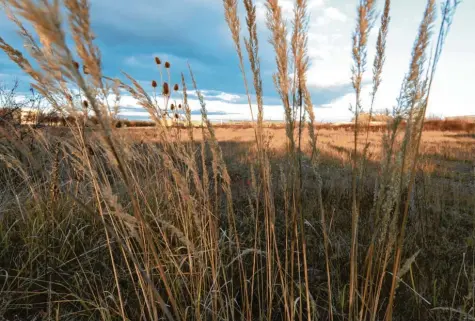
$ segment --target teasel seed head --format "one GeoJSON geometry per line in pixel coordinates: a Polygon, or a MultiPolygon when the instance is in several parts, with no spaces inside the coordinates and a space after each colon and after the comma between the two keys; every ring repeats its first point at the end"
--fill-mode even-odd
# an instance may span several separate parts
{"type": "Polygon", "coordinates": [[[170,92],[169,90],[169,86],[167,82],[164,82],[163,85],[163,95],[168,96],[170,92]]]}

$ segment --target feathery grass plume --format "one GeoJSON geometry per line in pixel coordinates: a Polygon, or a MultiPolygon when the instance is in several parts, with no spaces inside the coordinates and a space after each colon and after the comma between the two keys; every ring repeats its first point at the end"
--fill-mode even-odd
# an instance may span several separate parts
{"type": "MultiPolygon", "coordinates": [[[[292,37],[292,50],[294,58],[296,86],[295,90],[303,97],[305,107],[305,111],[309,118],[308,125],[308,129],[310,140],[311,152],[311,159],[315,160],[317,153],[317,135],[315,131],[315,115],[310,93],[307,87],[307,79],[306,74],[308,70],[308,55],[307,51],[308,39],[307,33],[308,25],[307,4],[307,0],[297,0],[295,5],[294,14],[294,31],[292,37]]],[[[301,109],[299,113],[302,121],[304,114],[301,109]]]]}
{"type": "Polygon", "coordinates": [[[187,122],[188,134],[190,141],[190,148],[191,148],[194,142],[193,131],[193,125],[191,119],[191,109],[189,108],[188,101],[188,97],[187,88],[183,72],[181,75],[182,82],[183,100],[183,107],[185,111],[185,115],[187,122]]]}
{"type": "MultiPolygon", "coordinates": [[[[291,41],[291,48],[293,59],[294,72],[292,86],[292,93],[294,109],[294,115],[299,114],[298,147],[298,174],[297,197],[299,217],[299,234],[301,238],[303,261],[303,269],[305,284],[305,290],[307,317],[309,320],[316,311],[312,311],[313,304],[310,301],[309,281],[307,261],[307,253],[306,248],[307,244],[304,223],[304,218],[302,212],[302,195],[303,191],[302,186],[303,178],[301,144],[303,128],[306,114],[308,115],[309,119],[307,123],[307,127],[310,140],[311,156],[311,161],[315,163],[317,155],[317,136],[315,132],[315,116],[311,96],[307,86],[307,76],[308,66],[307,43],[308,39],[307,34],[308,23],[307,6],[307,0],[296,0],[294,8],[294,12],[293,31],[291,41]]],[[[329,257],[328,236],[324,231],[324,243],[325,265],[327,277],[328,312],[330,320],[333,320],[333,302],[332,295],[329,257]]],[[[320,212],[323,229],[326,230],[325,215],[321,195],[320,184],[316,189],[319,190],[317,200],[318,205],[320,212]]],[[[314,163],[314,172],[319,183],[321,179],[318,169],[318,164],[314,163]]]]}
{"type": "Polygon", "coordinates": [[[384,10],[381,16],[381,23],[378,35],[376,46],[376,53],[373,64],[373,71],[372,84],[371,99],[370,106],[368,114],[369,119],[366,125],[366,136],[362,158],[362,165],[360,178],[364,175],[365,171],[367,154],[369,146],[368,142],[369,138],[369,134],[372,118],[375,99],[380,85],[382,81],[382,74],[383,68],[386,58],[386,45],[388,30],[389,30],[391,1],[389,0],[385,0],[384,10]]]}
{"type": "MultiPolygon", "coordinates": [[[[367,154],[369,146],[369,135],[376,95],[382,80],[382,72],[386,57],[386,44],[390,20],[390,14],[391,0],[386,0],[383,13],[381,16],[381,23],[376,44],[376,53],[373,64],[373,70],[371,99],[368,116],[369,118],[366,125],[366,137],[361,162],[360,177],[359,177],[361,188],[363,183],[363,178],[367,164],[367,154]]],[[[367,271],[366,276],[362,283],[363,290],[361,291],[362,295],[360,313],[360,319],[365,319],[367,314],[371,309],[372,304],[378,306],[379,296],[373,301],[371,297],[369,297],[369,293],[373,293],[373,287],[380,282],[372,280],[379,277],[383,278],[386,267],[387,260],[381,262],[379,256],[380,251],[384,253],[384,250],[379,248],[383,244],[377,244],[374,246],[369,246],[366,258],[367,271]],[[377,272],[372,273],[373,267],[377,272]]],[[[377,228],[373,234],[373,239],[380,238],[386,233],[387,224],[383,223],[384,232],[379,233],[377,228]]],[[[380,213],[376,211],[377,216],[375,218],[376,222],[379,222],[379,218],[380,213]]],[[[389,212],[383,221],[389,218],[389,212]]]]}
{"type": "MultiPolygon", "coordinates": [[[[293,107],[298,111],[299,118],[298,145],[298,178],[297,201],[299,216],[299,224],[302,249],[303,270],[305,283],[305,291],[307,318],[311,319],[312,312],[310,301],[309,283],[307,257],[307,245],[302,207],[302,188],[303,182],[301,142],[305,116],[307,112],[309,116],[308,128],[311,148],[311,160],[314,161],[316,156],[316,139],[314,122],[315,118],[311,97],[306,84],[307,79],[306,75],[308,68],[307,43],[307,31],[308,19],[306,11],[307,9],[307,0],[296,0],[294,10],[293,32],[291,42],[291,49],[293,57],[294,70],[293,91],[292,97],[297,97],[297,106],[293,107]]],[[[329,309],[330,319],[333,320],[330,280],[328,280],[329,309]]],[[[299,296],[302,297],[302,292],[299,296]]]]}
{"type": "Polygon", "coordinates": [[[162,129],[160,126],[162,125],[160,120],[165,117],[165,112],[161,109],[156,100],[156,98],[153,102],[151,98],[137,81],[127,73],[123,73],[132,83],[134,87],[132,87],[116,79],[115,81],[119,82],[119,87],[126,90],[133,98],[137,100],[138,104],[144,108],[149,114],[154,123],[162,129]]]}
{"type": "MultiPolygon", "coordinates": [[[[257,33],[257,24],[256,7],[252,0],[244,0],[244,6],[246,13],[246,21],[248,36],[244,41],[253,78],[253,83],[257,106],[257,120],[255,127],[257,154],[260,181],[262,186],[256,190],[255,204],[256,208],[263,206],[265,220],[266,258],[267,277],[266,281],[269,285],[267,289],[267,304],[272,305],[274,298],[274,294],[272,288],[273,276],[275,268],[274,260],[279,261],[279,256],[278,249],[274,249],[272,245],[276,239],[275,232],[271,229],[275,224],[275,210],[273,202],[273,193],[272,182],[269,170],[270,165],[268,160],[266,143],[264,139],[263,118],[264,118],[263,93],[259,53],[259,45],[257,33]],[[261,193],[264,201],[261,206],[261,193]]],[[[239,35],[233,35],[240,64],[252,117],[254,119],[250,95],[247,84],[246,73],[243,66],[240,44],[235,42],[239,41],[239,35]]],[[[288,310],[289,302],[286,294],[287,290],[287,284],[282,284],[283,288],[284,304],[287,315],[291,314],[288,310]]],[[[253,292],[255,279],[255,264],[253,268],[251,284],[251,293],[253,292]]],[[[277,263],[279,277],[283,282],[284,278],[284,274],[281,268],[281,264],[277,263]]],[[[232,20],[237,21],[236,26],[229,26],[232,32],[239,28],[239,22],[236,16],[232,20]]],[[[235,16],[237,11],[235,3],[234,2],[234,7],[231,11],[235,16]]],[[[269,308],[267,317],[270,318],[272,312],[269,308]]],[[[255,253],[252,261],[256,263],[257,257],[255,253]]],[[[257,246],[257,234],[254,246],[257,246]]],[[[258,228],[256,224],[256,233],[258,233],[258,228]]],[[[250,319],[250,310],[248,316],[250,319]]]]}
{"type": "Polygon", "coordinates": [[[274,49],[276,56],[277,73],[273,77],[274,83],[277,91],[281,98],[285,112],[286,130],[289,146],[289,151],[294,154],[295,146],[294,132],[295,124],[295,120],[292,115],[292,109],[289,96],[290,88],[288,53],[287,34],[287,29],[282,14],[282,10],[277,0],[266,0],[267,16],[267,25],[272,34],[270,42],[274,49]]]}
{"type": "Polygon", "coordinates": [[[256,7],[252,0],[244,0],[244,4],[246,12],[246,22],[249,35],[249,38],[244,38],[245,45],[248,53],[248,58],[253,76],[254,82],[254,87],[258,109],[257,122],[257,127],[258,145],[262,150],[263,138],[262,127],[264,114],[263,105],[263,98],[262,81],[260,71],[259,46],[257,34],[256,13],[256,7]]]}
{"type": "MultiPolygon", "coordinates": [[[[251,120],[254,125],[254,131],[256,142],[256,144],[259,144],[259,140],[257,130],[257,125],[255,122],[254,112],[252,106],[252,101],[245,69],[244,64],[243,51],[242,53],[240,34],[241,27],[240,26],[240,21],[238,15],[237,0],[223,0],[225,19],[229,28],[232,37],[236,52],[238,56],[240,70],[243,77],[244,86],[248,102],[251,118],[251,120]]],[[[249,4],[246,6],[249,7],[249,4]]]]}
{"type": "MultiPolygon", "coordinates": [[[[226,201],[226,214],[231,231],[235,244],[237,253],[241,253],[241,242],[239,237],[239,233],[237,229],[231,187],[231,179],[225,162],[223,158],[222,151],[218,143],[214,129],[207,116],[206,104],[203,95],[199,90],[193,73],[190,65],[188,65],[193,86],[201,106],[201,112],[203,124],[205,125],[210,138],[209,141],[213,158],[213,162],[216,169],[216,173],[221,177],[222,181],[220,185],[225,195],[226,201]]],[[[239,266],[240,280],[243,291],[245,309],[248,309],[250,305],[249,300],[249,296],[247,282],[247,278],[242,259],[240,257],[239,262],[239,266]]],[[[215,184],[218,185],[217,177],[215,175],[215,184]]]]}
{"type": "MultiPolygon", "coordinates": [[[[412,161],[402,221],[400,226],[395,257],[393,264],[393,275],[386,316],[386,320],[391,321],[392,317],[393,304],[396,289],[398,284],[397,277],[400,269],[402,253],[405,236],[405,232],[409,210],[409,205],[411,200],[415,177],[415,173],[419,155],[419,151],[424,121],[432,84],[440,57],[442,53],[444,44],[452,23],[453,17],[460,2],[459,0],[446,0],[442,7],[442,19],[438,35],[432,66],[429,65],[426,79],[419,81],[423,85],[418,85],[423,88],[422,101],[412,102],[409,118],[413,111],[413,106],[418,103],[419,109],[418,111],[420,120],[415,129],[416,133],[416,137],[414,142],[411,141],[413,150],[414,157],[412,161]]],[[[413,53],[413,59],[411,63],[411,70],[410,75],[417,74],[412,69],[423,68],[425,52],[428,46],[430,39],[432,26],[435,19],[435,0],[428,0],[426,9],[423,20],[420,27],[418,38],[413,53]],[[418,57],[417,62],[415,58],[418,57]]],[[[416,93],[414,98],[419,98],[416,93]]],[[[415,80],[408,79],[414,81],[417,79],[414,75],[415,80]]]]}
{"type": "MultiPolygon", "coordinates": [[[[295,256],[296,246],[298,238],[295,231],[297,215],[302,213],[297,213],[296,202],[299,195],[297,180],[297,169],[294,132],[295,124],[294,111],[290,101],[291,85],[289,75],[289,61],[287,37],[287,28],[282,14],[282,10],[277,0],[266,0],[266,23],[271,35],[269,42],[273,47],[276,56],[275,59],[277,68],[277,72],[273,75],[274,84],[283,104],[285,115],[285,123],[287,143],[287,150],[291,164],[289,171],[286,173],[288,182],[286,188],[286,200],[290,202],[291,206],[286,208],[284,216],[290,216],[289,221],[286,221],[286,235],[289,235],[290,230],[294,237],[290,240],[290,253],[286,243],[286,254],[284,266],[290,266],[290,280],[294,277],[295,256]],[[293,226],[290,225],[292,221],[293,226]]],[[[294,286],[290,282],[290,288],[285,290],[289,292],[289,298],[290,304],[285,304],[287,318],[291,319],[293,314],[293,308],[292,303],[294,300],[294,286]]],[[[273,294],[269,292],[269,296],[267,304],[272,304],[273,294]]],[[[270,308],[267,315],[267,319],[272,319],[272,311],[270,308]]],[[[273,278],[269,272],[269,278],[273,278]]],[[[284,298],[288,297],[285,294],[284,298]]]]}
{"type": "Polygon", "coordinates": [[[367,47],[368,37],[373,25],[375,5],[375,0],[361,0],[357,10],[357,24],[352,39],[352,56],[353,60],[352,73],[352,83],[356,96],[353,108],[354,118],[354,142],[352,158],[352,234],[350,257],[349,306],[349,319],[352,320],[357,317],[358,306],[355,304],[357,299],[356,294],[358,286],[358,266],[357,268],[358,254],[357,248],[358,240],[358,228],[359,212],[357,198],[357,170],[358,161],[357,157],[358,149],[358,134],[359,130],[358,125],[358,119],[361,108],[361,95],[363,74],[366,70],[367,58],[367,47]]]}
{"type": "Polygon", "coordinates": [[[43,78],[42,76],[38,71],[34,70],[28,60],[24,57],[22,53],[6,43],[2,37],[0,37],[0,49],[6,53],[10,59],[15,63],[24,71],[29,75],[36,81],[38,81],[43,78]]]}
{"type": "MultiPolygon", "coordinates": [[[[13,0],[7,2],[18,14],[31,23],[38,34],[44,49],[44,60],[37,61],[47,76],[45,83],[39,83],[35,86],[45,95],[52,104],[56,103],[49,91],[53,89],[60,93],[65,89],[65,76],[76,82],[91,105],[103,129],[102,134],[116,161],[134,208],[134,215],[143,223],[144,221],[139,209],[137,201],[132,190],[132,185],[126,166],[123,151],[112,136],[111,131],[111,125],[105,112],[104,107],[96,98],[82,77],[72,65],[72,54],[65,41],[64,32],[61,28],[59,8],[58,3],[50,4],[46,2],[38,3],[27,0],[20,3],[13,0]]],[[[69,12],[70,25],[78,54],[88,67],[93,82],[100,90],[104,89],[100,68],[100,63],[98,50],[92,43],[92,33],[89,28],[89,14],[87,2],[78,2],[71,0],[66,2],[66,6],[69,12]]],[[[159,269],[171,300],[173,298],[165,278],[163,269],[159,269]]],[[[121,294],[118,288],[122,314],[124,318],[124,307],[121,294]]],[[[164,313],[171,317],[166,306],[161,304],[164,313]]],[[[177,306],[172,302],[175,310],[177,306]]],[[[152,248],[152,254],[156,255],[152,248]]]]}

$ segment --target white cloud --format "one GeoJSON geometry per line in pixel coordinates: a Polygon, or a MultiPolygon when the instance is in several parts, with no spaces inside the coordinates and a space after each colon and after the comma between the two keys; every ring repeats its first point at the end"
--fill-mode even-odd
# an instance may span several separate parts
{"type": "Polygon", "coordinates": [[[222,92],[222,93],[219,94],[215,96],[214,97],[221,100],[228,102],[232,102],[237,100],[241,98],[240,97],[239,95],[230,94],[222,92]]]}
{"type": "Polygon", "coordinates": [[[323,10],[323,15],[320,16],[317,20],[317,24],[320,25],[325,25],[332,22],[333,21],[341,22],[345,22],[347,20],[347,16],[338,9],[334,7],[328,7],[323,10]]]}
{"type": "MultiPolygon", "coordinates": [[[[281,6],[283,18],[289,21],[293,18],[294,14],[294,8],[295,0],[280,0],[279,5],[281,6]]],[[[266,19],[266,15],[267,9],[265,5],[265,0],[258,0],[256,3],[256,10],[257,20],[261,23],[265,23],[266,19]]],[[[308,0],[307,7],[308,11],[311,15],[321,9],[324,5],[326,0],[308,0]]]]}
{"type": "MultiPolygon", "coordinates": [[[[214,120],[252,120],[251,112],[248,104],[236,103],[220,100],[207,100],[206,105],[207,111],[210,113],[208,117],[214,120]]],[[[122,96],[120,106],[128,108],[120,113],[123,117],[131,116],[148,118],[148,113],[141,108],[133,97],[129,96],[122,96]],[[135,110],[129,110],[131,109],[137,109],[135,110]]],[[[282,120],[284,117],[283,107],[278,105],[265,105],[264,108],[265,120],[282,120]]],[[[189,103],[191,111],[198,111],[201,109],[201,105],[197,99],[189,99],[189,103]]],[[[252,108],[255,118],[257,114],[257,105],[253,104],[252,108]]],[[[202,116],[198,115],[192,115],[192,119],[198,119],[202,116]]],[[[221,93],[226,95],[235,96],[225,93],[221,93]]]]}
{"type": "MultiPolygon", "coordinates": [[[[201,93],[205,99],[213,100],[217,100],[216,99],[228,102],[235,102],[242,98],[241,97],[241,96],[236,94],[223,92],[222,91],[208,90],[201,90],[201,93]]],[[[193,91],[189,93],[190,96],[194,96],[196,97],[197,95],[195,91],[193,91]]]]}

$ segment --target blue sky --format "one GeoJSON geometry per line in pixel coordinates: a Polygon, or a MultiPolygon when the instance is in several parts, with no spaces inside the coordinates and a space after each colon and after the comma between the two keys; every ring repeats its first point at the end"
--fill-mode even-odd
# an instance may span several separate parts
{"type": "MultiPolygon", "coordinates": [[[[93,0],[92,5],[92,22],[103,57],[104,74],[114,77],[124,70],[148,86],[151,80],[160,78],[152,58],[156,56],[171,62],[173,82],[179,82],[180,72],[187,72],[187,61],[191,64],[200,88],[204,90],[208,107],[214,119],[246,119],[250,117],[236,55],[223,14],[222,2],[218,0],[177,0],[173,1],[155,0],[93,0]]],[[[321,121],[341,121],[350,119],[349,104],[355,100],[350,83],[351,49],[351,34],[355,24],[357,0],[308,0],[310,17],[309,26],[309,56],[311,65],[308,74],[308,83],[316,110],[317,119],[321,121]]],[[[475,0],[466,0],[459,6],[439,67],[428,112],[432,115],[447,116],[475,114],[474,92],[475,84],[475,18],[475,0]]],[[[411,49],[426,2],[425,0],[393,0],[385,69],[383,73],[383,82],[375,104],[378,109],[391,108],[395,102],[401,82],[408,67],[411,49]]],[[[265,118],[275,120],[283,118],[283,111],[273,85],[272,75],[275,70],[274,55],[268,41],[269,33],[266,29],[264,0],[256,0],[258,16],[261,66],[264,85],[265,118]]],[[[25,84],[29,81],[8,59],[4,54],[0,52],[0,81],[10,81],[16,77],[25,84]]],[[[4,14],[0,15],[0,36],[18,48],[22,48],[21,41],[4,14]]],[[[123,115],[135,118],[146,117],[132,98],[125,96],[122,101],[123,115]]],[[[291,21],[293,0],[280,0],[285,16],[291,21]]],[[[371,61],[374,54],[375,27],[369,52],[371,61]]],[[[196,111],[200,106],[192,96],[191,105],[196,111]]],[[[378,0],[378,7],[380,12],[384,1],[378,0]]],[[[366,79],[372,79],[369,71],[366,79]]],[[[369,93],[369,85],[363,91],[369,93]]]]}

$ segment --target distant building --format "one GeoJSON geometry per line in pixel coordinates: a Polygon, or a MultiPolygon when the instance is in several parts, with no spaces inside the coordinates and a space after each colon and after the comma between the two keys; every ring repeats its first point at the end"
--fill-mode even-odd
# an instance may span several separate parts
{"type": "Polygon", "coordinates": [[[21,124],[25,124],[30,125],[37,124],[38,120],[39,112],[38,110],[28,109],[22,109],[21,112],[21,124]]]}

